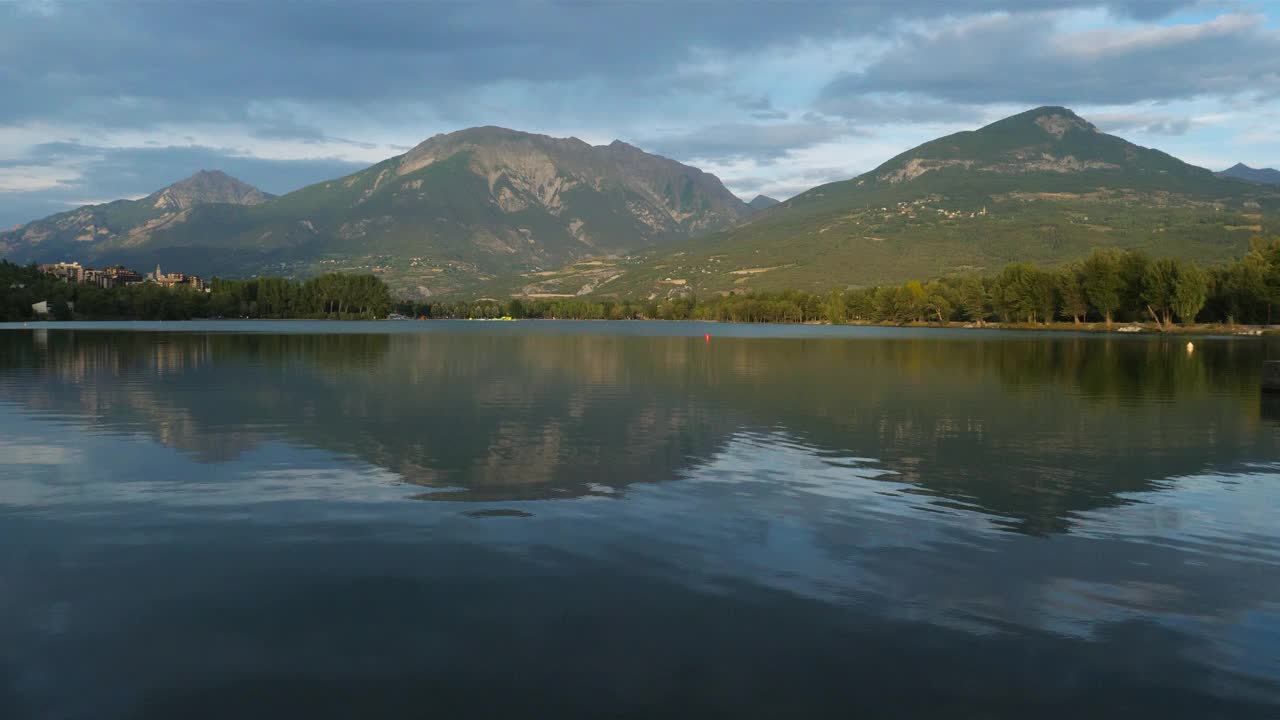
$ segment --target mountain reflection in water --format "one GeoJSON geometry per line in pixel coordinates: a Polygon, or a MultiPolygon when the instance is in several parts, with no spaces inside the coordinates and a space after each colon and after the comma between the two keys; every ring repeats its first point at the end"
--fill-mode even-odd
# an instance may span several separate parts
{"type": "Polygon", "coordinates": [[[783,714],[1023,717],[1275,717],[1280,706],[1280,419],[1258,387],[1260,362],[1277,348],[1255,339],[1203,339],[1189,355],[1176,339],[827,329],[793,337],[739,337],[722,325],[707,343],[700,326],[669,324],[671,335],[634,333],[635,324],[507,324],[494,330],[431,322],[426,331],[307,333],[283,323],[244,325],[255,332],[0,331],[0,532],[11,550],[1,556],[0,643],[0,709],[13,717],[141,717],[253,715],[277,702],[291,714],[333,715],[344,702],[365,714],[431,707],[478,713],[535,709],[576,715],[783,714]]]}

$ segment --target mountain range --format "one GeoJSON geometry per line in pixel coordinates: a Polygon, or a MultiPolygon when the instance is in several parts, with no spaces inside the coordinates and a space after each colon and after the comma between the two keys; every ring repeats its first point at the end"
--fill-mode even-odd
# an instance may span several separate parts
{"type": "Polygon", "coordinates": [[[479,295],[663,297],[684,294],[791,288],[816,290],[994,270],[1012,260],[1062,263],[1104,245],[1210,261],[1239,256],[1252,235],[1275,229],[1280,209],[1280,187],[1241,177],[1243,165],[1218,174],[1105,133],[1064,107],[1042,107],[920,145],[855,178],[819,186],[781,203],[762,195],[745,204],[711,174],[617,141],[603,146],[494,127],[473,128],[433,137],[408,151],[350,175],[274,197],[217,171],[204,171],[144,198],[84,207],[0,232],[0,253],[18,262],[71,260],[149,267],[157,263],[206,275],[311,275],[326,271],[374,271],[399,291],[420,297],[479,295]]]}
{"type": "Polygon", "coordinates": [[[223,174],[202,173],[138,201],[119,201],[64,213],[0,234],[0,249],[17,261],[71,259],[198,269],[203,274],[313,274],[328,270],[374,270],[394,286],[423,296],[462,291],[497,276],[556,268],[579,259],[631,253],[658,243],[723,229],[754,212],[712,175],[618,141],[603,146],[492,127],[480,127],[432,137],[405,153],[348,176],[272,198],[223,174]]]}
{"type": "Polygon", "coordinates": [[[861,286],[959,274],[993,273],[1012,260],[1053,264],[1080,258],[1096,247],[1114,246],[1205,261],[1217,261],[1242,256],[1252,235],[1275,230],[1280,212],[1280,188],[1225,177],[1105,133],[1064,107],[1041,107],[974,129],[924,143],[855,178],[815,187],[719,233],[667,246],[641,257],[565,268],[558,274],[525,278],[489,292],[571,296],[588,287],[622,297],[662,298],[678,295],[792,289],[823,292],[834,287],[861,286]]]}

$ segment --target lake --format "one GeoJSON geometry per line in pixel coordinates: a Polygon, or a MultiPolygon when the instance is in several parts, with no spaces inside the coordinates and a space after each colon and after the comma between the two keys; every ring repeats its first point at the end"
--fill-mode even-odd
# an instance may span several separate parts
{"type": "Polygon", "coordinates": [[[1261,361],[1280,357],[1276,341],[1256,338],[1174,338],[957,330],[540,321],[536,322],[214,322],[4,326],[0,331],[0,718],[631,717],[1280,718],[1280,399],[1259,392],[1261,361]]]}

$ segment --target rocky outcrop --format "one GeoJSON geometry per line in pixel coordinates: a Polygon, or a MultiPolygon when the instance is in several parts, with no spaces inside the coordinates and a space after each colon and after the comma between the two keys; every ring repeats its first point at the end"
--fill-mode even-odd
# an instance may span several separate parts
{"type": "Polygon", "coordinates": [[[620,140],[604,146],[593,146],[577,138],[558,138],[495,127],[479,127],[429,138],[401,157],[395,172],[400,176],[410,175],[456,156],[466,155],[471,172],[485,180],[492,200],[504,213],[517,213],[534,208],[560,217],[575,189],[597,194],[625,193],[625,211],[655,235],[723,228],[750,213],[747,205],[727,190],[717,178],[692,167],[645,152],[620,140]]]}
{"type": "Polygon", "coordinates": [[[237,179],[217,170],[201,170],[190,177],[173,184],[145,198],[141,201],[159,210],[172,211],[183,210],[200,204],[215,203],[227,203],[241,205],[257,205],[269,200],[271,196],[237,179]]]}

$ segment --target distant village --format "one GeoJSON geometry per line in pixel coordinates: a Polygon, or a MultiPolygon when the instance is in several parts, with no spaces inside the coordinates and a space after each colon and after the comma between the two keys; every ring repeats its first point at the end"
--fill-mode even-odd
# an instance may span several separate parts
{"type": "Polygon", "coordinates": [[[158,264],[153,272],[143,275],[132,269],[119,265],[98,269],[83,267],[77,262],[38,265],[38,269],[42,272],[59,278],[68,283],[90,285],[106,289],[124,285],[143,283],[151,283],[170,288],[186,286],[199,291],[209,292],[208,283],[199,276],[180,273],[164,273],[158,264]]]}

